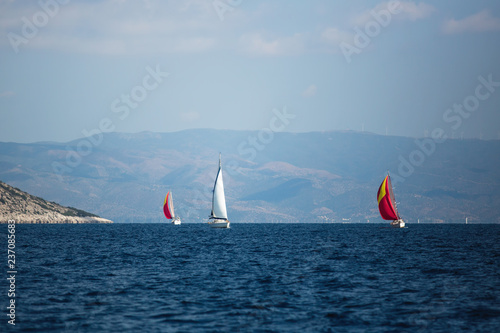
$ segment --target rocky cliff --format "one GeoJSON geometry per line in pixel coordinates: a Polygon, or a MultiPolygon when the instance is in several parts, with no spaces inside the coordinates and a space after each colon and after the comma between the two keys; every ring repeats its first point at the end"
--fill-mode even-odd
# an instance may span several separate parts
{"type": "Polygon", "coordinates": [[[0,181],[0,223],[7,223],[8,220],[14,220],[18,223],[112,223],[112,221],[108,220],[75,208],[62,206],[56,203],[47,201],[39,197],[34,196],[6,184],[0,181]]]}

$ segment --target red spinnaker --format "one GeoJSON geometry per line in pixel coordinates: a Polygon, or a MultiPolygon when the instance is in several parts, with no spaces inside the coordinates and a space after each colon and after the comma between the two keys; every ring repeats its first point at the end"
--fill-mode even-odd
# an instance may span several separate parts
{"type": "Polygon", "coordinates": [[[172,215],[169,208],[169,196],[170,192],[168,192],[165,198],[163,209],[165,216],[168,219],[172,219],[172,215]]]}
{"type": "Polygon", "coordinates": [[[397,220],[399,219],[395,204],[394,196],[392,191],[392,187],[389,175],[387,175],[379,188],[377,195],[378,205],[381,216],[384,220],[397,220]]]}

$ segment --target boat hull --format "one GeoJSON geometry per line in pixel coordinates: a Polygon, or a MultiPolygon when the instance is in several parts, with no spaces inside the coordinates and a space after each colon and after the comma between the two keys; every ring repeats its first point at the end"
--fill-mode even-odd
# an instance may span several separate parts
{"type": "Polygon", "coordinates": [[[230,221],[226,220],[212,220],[208,222],[209,226],[213,228],[230,228],[230,221]]]}
{"type": "Polygon", "coordinates": [[[404,228],[405,226],[405,222],[401,219],[397,220],[396,220],[392,222],[391,221],[391,226],[395,227],[396,228],[404,228]]]}
{"type": "Polygon", "coordinates": [[[181,223],[181,222],[180,218],[175,218],[172,220],[172,224],[175,225],[180,225],[181,223]]]}

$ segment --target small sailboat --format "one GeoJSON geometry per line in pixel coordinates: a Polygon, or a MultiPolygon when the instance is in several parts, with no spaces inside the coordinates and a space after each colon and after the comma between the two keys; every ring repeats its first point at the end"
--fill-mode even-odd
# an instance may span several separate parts
{"type": "Polygon", "coordinates": [[[175,217],[173,202],[172,195],[169,190],[166,196],[164,201],[163,210],[166,218],[172,220],[172,224],[176,225],[180,225],[181,221],[180,217],[176,216],[175,217]]]}
{"type": "Polygon", "coordinates": [[[384,220],[392,220],[391,226],[401,228],[405,228],[405,223],[398,213],[397,208],[390,177],[389,173],[384,179],[378,191],[377,195],[378,205],[381,216],[384,220]]]}
{"type": "Polygon", "coordinates": [[[230,222],[227,217],[227,212],[225,198],[222,175],[221,156],[219,156],[219,167],[215,181],[213,190],[212,205],[212,210],[209,219],[208,223],[211,227],[216,228],[230,228],[230,222]]]}

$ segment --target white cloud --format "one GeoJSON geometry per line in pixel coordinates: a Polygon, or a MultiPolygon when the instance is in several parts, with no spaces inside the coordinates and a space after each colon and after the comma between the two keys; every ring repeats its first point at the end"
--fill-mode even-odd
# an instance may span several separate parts
{"type": "Polygon", "coordinates": [[[343,31],[337,28],[332,27],[325,29],[321,34],[321,40],[326,43],[333,44],[337,45],[343,42],[351,42],[354,36],[354,32],[343,31]]]}
{"type": "Polygon", "coordinates": [[[442,29],[443,32],[447,34],[453,34],[465,32],[475,32],[496,31],[500,31],[500,19],[492,16],[486,9],[480,12],[460,20],[450,19],[444,22],[442,29]]]}
{"type": "Polygon", "coordinates": [[[395,18],[401,20],[407,20],[414,21],[426,18],[433,14],[437,10],[432,6],[421,2],[417,4],[411,1],[401,1],[400,4],[401,12],[395,15],[395,18]]]}
{"type": "MultiPolygon", "coordinates": [[[[117,55],[192,53],[200,53],[212,50],[223,49],[258,56],[284,56],[318,52],[338,53],[341,42],[352,43],[355,33],[353,26],[361,26],[374,19],[372,13],[387,9],[390,2],[382,2],[372,8],[361,12],[343,26],[318,24],[314,29],[293,31],[296,33],[277,32],[272,28],[260,28],[260,24],[266,25],[268,21],[280,14],[282,8],[264,3],[257,6],[238,6],[221,22],[214,8],[211,0],[145,0],[141,1],[119,0],[103,0],[99,1],[72,1],[65,5],[60,5],[59,9],[28,43],[19,45],[19,49],[47,49],[60,51],[92,54],[117,55]]],[[[21,35],[24,17],[31,19],[34,14],[42,10],[38,2],[4,2],[0,1],[0,35],[7,35],[10,31],[21,35]]],[[[391,20],[417,20],[428,16],[434,11],[433,7],[422,2],[399,1],[399,14],[393,14],[391,20]]],[[[9,46],[7,37],[0,40],[0,46],[9,46]]]]}
{"type": "Polygon", "coordinates": [[[305,97],[311,97],[315,95],[316,95],[317,89],[316,85],[312,84],[314,85],[311,85],[302,92],[302,96],[305,97]]]}
{"type": "Polygon", "coordinates": [[[353,44],[356,32],[355,28],[363,30],[368,22],[377,22],[385,27],[395,21],[414,21],[426,18],[431,15],[436,10],[433,6],[423,3],[417,3],[410,1],[386,1],[378,4],[374,7],[360,12],[353,16],[343,28],[335,27],[331,26],[323,30],[320,35],[320,43],[327,47],[325,51],[333,53],[339,53],[339,47],[342,43],[353,44]]]}
{"type": "MultiPolygon", "coordinates": [[[[27,43],[20,44],[19,49],[32,48],[54,49],[61,51],[111,55],[130,54],[189,53],[201,52],[215,47],[221,26],[210,2],[204,0],[168,1],[141,1],[106,0],[95,2],[70,2],[65,5],[60,5],[55,14],[49,16],[48,23],[38,28],[35,36],[30,37],[27,43]]],[[[36,13],[43,13],[43,9],[35,2],[15,2],[11,4],[0,3],[0,34],[14,33],[21,36],[25,18],[31,21],[36,13]]],[[[4,45],[10,42],[4,37],[0,42],[4,45]]]]}
{"type": "Polygon", "coordinates": [[[295,34],[292,36],[267,40],[258,33],[251,34],[245,34],[240,39],[240,45],[242,50],[247,53],[254,55],[276,56],[281,55],[290,55],[303,53],[305,50],[306,39],[304,34],[295,34]]]}

